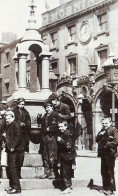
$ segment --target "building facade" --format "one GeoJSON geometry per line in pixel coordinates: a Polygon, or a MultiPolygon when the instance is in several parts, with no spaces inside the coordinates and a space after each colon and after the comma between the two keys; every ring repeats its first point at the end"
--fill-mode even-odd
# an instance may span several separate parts
{"type": "MultiPolygon", "coordinates": [[[[1,57],[1,69],[0,78],[2,89],[2,95],[1,99],[7,99],[8,103],[12,105],[20,95],[26,99],[26,106],[30,113],[32,118],[32,125],[36,123],[36,117],[38,113],[44,113],[43,104],[46,98],[53,92],[57,92],[61,101],[69,105],[72,117],[72,123],[76,126],[78,121],[82,125],[83,131],[83,137],[77,141],[80,149],[93,150],[96,148],[95,137],[97,133],[101,128],[101,119],[105,113],[107,115],[112,115],[112,87],[108,84],[106,75],[104,72],[103,66],[106,61],[111,58],[117,61],[118,43],[118,38],[117,34],[118,30],[118,20],[116,20],[118,16],[118,2],[115,0],[73,0],[69,1],[64,1],[64,4],[61,0],[60,6],[52,10],[49,10],[42,14],[42,27],[38,31],[35,27],[34,16],[31,12],[30,25],[26,30],[26,34],[22,39],[2,48],[0,52],[1,57]]],[[[117,84],[115,87],[115,106],[118,107],[117,94],[117,84]]],[[[116,109],[116,125],[118,128],[117,121],[118,117],[116,109]]],[[[34,9],[35,6],[30,8],[34,9]]]]}
{"type": "MultiPolygon", "coordinates": [[[[103,66],[106,60],[112,57],[117,59],[118,55],[118,40],[117,36],[118,28],[117,14],[118,8],[118,2],[110,0],[74,0],[70,1],[65,1],[65,3],[54,9],[46,12],[42,14],[43,24],[40,30],[44,43],[48,45],[52,54],[50,61],[50,88],[55,91],[60,95],[60,99],[64,102],[69,104],[75,125],[78,120],[82,124],[83,130],[83,141],[82,148],[88,149],[90,150],[95,148],[95,136],[101,128],[101,119],[104,114],[111,116],[112,108],[112,88],[106,88],[107,84],[107,78],[104,72],[103,66]],[[52,72],[56,76],[52,76],[52,72]]],[[[118,105],[117,98],[117,84],[115,87],[115,95],[116,109],[118,105]]],[[[115,117],[117,118],[117,110],[115,117]]],[[[116,127],[117,125],[117,120],[116,121],[116,127]]]]}

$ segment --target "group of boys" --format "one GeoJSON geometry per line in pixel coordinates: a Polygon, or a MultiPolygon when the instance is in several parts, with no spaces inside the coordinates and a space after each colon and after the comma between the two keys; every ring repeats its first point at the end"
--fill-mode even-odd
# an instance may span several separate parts
{"type": "Polygon", "coordinates": [[[72,129],[69,128],[69,123],[71,116],[70,111],[68,105],[65,104],[60,101],[58,95],[54,93],[52,93],[46,101],[44,105],[45,110],[46,112],[42,118],[42,139],[43,143],[42,144],[43,146],[42,151],[42,155],[44,166],[44,175],[39,177],[42,179],[48,178],[49,179],[55,179],[59,175],[58,171],[58,167],[60,167],[60,174],[64,183],[62,184],[64,185],[62,194],[63,193],[64,194],[70,193],[72,189],[72,184],[71,180],[72,172],[72,165],[75,159],[76,155],[75,149],[74,146],[74,135],[72,129]]]}
{"type": "MultiPolygon", "coordinates": [[[[58,95],[53,92],[46,101],[44,105],[45,113],[42,119],[42,155],[44,166],[44,175],[39,177],[42,179],[48,178],[49,179],[55,179],[58,175],[58,165],[60,168],[60,176],[62,177],[64,188],[62,192],[63,194],[67,194],[71,192],[72,188],[71,175],[72,177],[72,166],[75,162],[76,153],[75,148],[75,144],[74,131],[72,126],[70,123],[71,116],[70,111],[68,106],[60,101],[58,95]]],[[[7,173],[9,180],[9,188],[6,190],[8,194],[15,194],[21,192],[21,188],[19,179],[21,178],[21,168],[23,164],[24,156],[24,151],[29,152],[29,132],[31,125],[31,119],[28,111],[24,107],[26,101],[22,98],[17,99],[17,107],[12,111],[8,109],[7,112],[5,106],[0,112],[0,154],[2,150],[2,136],[6,134],[6,149],[8,156],[8,164],[7,173]]],[[[100,192],[106,195],[112,195],[115,190],[116,190],[114,173],[115,161],[116,156],[117,158],[118,134],[118,130],[112,126],[111,117],[105,116],[102,120],[103,127],[96,137],[96,141],[98,144],[98,156],[101,157],[101,171],[103,186],[100,192]]]]}

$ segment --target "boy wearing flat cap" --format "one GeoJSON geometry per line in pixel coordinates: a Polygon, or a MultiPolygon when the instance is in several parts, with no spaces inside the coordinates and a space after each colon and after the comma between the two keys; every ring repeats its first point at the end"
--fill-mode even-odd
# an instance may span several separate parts
{"type": "Polygon", "coordinates": [[[13,110],[15,111],[13,111],[15,115],[15,119],[20,125],[20,126],[25,138],[25,151],[28,152],[29,152],[29,134],[31,127],[31,119],[29,113],[24,107],[25,103],[25,99],[23,98],[18,98],[17,103],[17,107],[13,110]]]}
{"type": "Polygon", "coordinates": [[[43,150],[42,155],[44,166],[44,175],[39,177],[42,179],[48,178],[50,179],[54,179],[56,174],[55,175],[55,171],[57,156],[57,142],[56,140],[58,128],[58,121],[59,117],[57,113],[54,111],[53,110],[53,105],[47,99],[44,105],[44,107],[46,112],[42,118],[42,126],[43,144],[43,150]]]}
{"type": "Polygon", "coordinates": [[[66,120],[70,120],[71,119],[71,115],[69,107],[67,104],[61,102],[59,99],[58,95],[56,93],[52,93],[49,97],[50,98],[48,98],[51,103],[53,104],[55,112],[56,111],[57,112],[61,119],[66,120]]]}
{"type": "Polygon", "coordinates": [[[98,143],[98,156],[101,157],[101,172],[103,184],[103,189],[99,191],[103,193],[106,195],[111,195],[114,193],[112,192],[116,190],[115,182],[114,171],[115,163],[115,159],[117,155],[118,137],[118,131],[116,128],[112,127],[111,118],[107,116],[106,116],[102,119],[102,123],[103,127],[101,131],[98,134],[96,138],[96,142],[98,143]]]}

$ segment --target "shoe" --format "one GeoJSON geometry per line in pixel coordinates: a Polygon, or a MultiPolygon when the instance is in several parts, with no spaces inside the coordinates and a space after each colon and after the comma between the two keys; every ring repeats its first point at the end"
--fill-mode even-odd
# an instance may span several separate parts
{"type": "Polygon", "coordinates": [[[11,189],[12,190],[8,190],[7,193],[8,194],[14,194],[21,193],[21,190],[11,189]]]}
{"type": "Polygon", "coordinates": [[[104,193],[106,191],[102,189],[98,191],[101,193],[104,193]]]}
{"type": "Polygon", "coordinates": [[[7,187],[9,188],[5,188],[5,191],[8,191],[12,189],[12,187],[7,187]]]}
{"type": "Polygon", "coordinates": [[[61,194],[67,194],[71,193],[72,189],[69,187],[67,188],[63,191],[62,192],[61,194]]]}
{"type": "Polygon", "coordinates": [[[113,195],[113,192],[109,190],[105,191],[104,190],[104,194],[110,196],[108,195],[113,195]]]}
{"type": "Polygon", "coordinates": [[[55,179],[57,177],[53,174],[48,177],[50,179],[55,179]]]}
{"type": "Polygon", "coordinates": [[[45,174],[41,176],[38,177],[41,179],[45,179],[49,177],[45,174]]]}

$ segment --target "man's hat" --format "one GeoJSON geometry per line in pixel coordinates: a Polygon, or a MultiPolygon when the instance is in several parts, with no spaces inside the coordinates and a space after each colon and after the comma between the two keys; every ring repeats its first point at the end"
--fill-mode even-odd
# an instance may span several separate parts
{"type": "Polygon", "coordinates": [[[25,101],[25,99],[23,98],[18,98],[17,101],[17,103],[19,103],[23,101],[24,103],[25,101]]]}
{"type": "Polygon", "coordinates": [[[59,97],[56,93],[52,93],[49,97],[48,99],[50,100],[54,100],[57,99],[58,101],[59,97]]]}
{"type": "Polygon", "coordinates": [[[2,102],[1,100],[1,104],[7,104],[7,101],[3,100],[2,102]]]}
{"type": "Polygon", "coordinates": [[[46,108],[48,106],[52,106],[52,102],[51,104],[50,100],[47,99],[44,103],[44,108],[46,108]]]}

